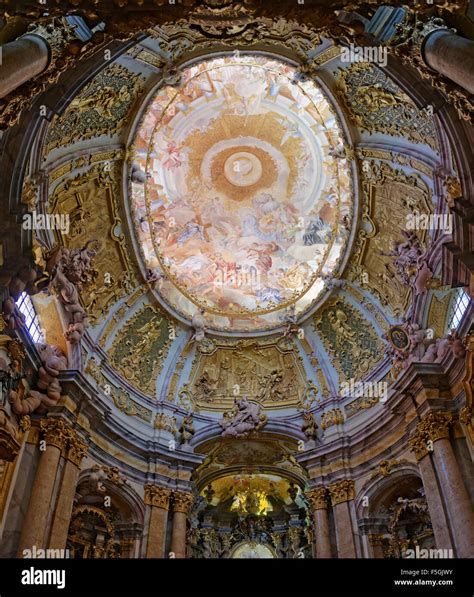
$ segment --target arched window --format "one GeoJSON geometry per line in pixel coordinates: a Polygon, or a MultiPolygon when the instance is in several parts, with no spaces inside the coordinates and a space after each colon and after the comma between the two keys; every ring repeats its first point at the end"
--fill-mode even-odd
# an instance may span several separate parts
{"type": "Polygon", "coordinates": [[[458,328],[462,320],[465,313],[468,308],[471,301],[469,296],[464,289],[460,288],[455,295],[452,301],[451,306],[450,314],[449,315],[447,329],[449,330],[458,328]]]}
{"type": "Polygon", "coordinates": [[[17,306],[20,311],[25,317],[25,326],[30,336],[35,343],[44,342],[44,336],[39,321],[38,317],[32,302],[29,296],[26,292],[23,292],[17,300],[17,306]]]}

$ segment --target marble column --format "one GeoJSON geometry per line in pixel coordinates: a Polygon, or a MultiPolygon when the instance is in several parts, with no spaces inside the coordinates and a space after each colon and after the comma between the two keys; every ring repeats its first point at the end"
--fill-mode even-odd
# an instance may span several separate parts
{"type": "Polygon", "coordinates": [[[40,423],[42,438],[45,442],[46,449],[40,452],[40,456],[30,497],[28,507],[22,527],[22,531],[19,544],[19,557],[23,557],[23,549],[31,549],[34,545],[38,549],[45,549],[46,525],[52,504],[53,494],[61,453],[66,446],[70,429],[63,419],[43,419],[40,423]]]}
{"type": "Polygon", "coordinates": [[[157,485],[145,485],[145,503],[151,507],[151,511],[149,523],[147,548],[146,553],[146,558],[161,558],[165,557],[165,548],[167,524],[169,504],[171,494],[171,490],[157,485]]]}
{"type": "MultiPolygon", "coordinates": [[[[452,413],[446,412],[429,412],[417,426],[417,430],[422,437],[424,437],[428,446],[432,443],[433,453],[433,462],[451,530],[451,534],[456,552],[456,557],[463,558],[474,558],[474,515],[472,507],[449,437],[449,428],[453,421],[452,413]]],[[[441,545],[437,548],[445,547],[441,545]]]]}
{"type": "Polygon", "coordinates": [[[417,460],[430,515],[436,545],[438,549],[453,549],[453,544],[451,538],[449,527],[447,522],[442,499],[435,470],[429,454],[428,446],[426,437],[418,431],[409,439],[409,445],[414,452],[417,460]]]}
{"type": "Polygon", "coordinates": [[[428,34],[425,38],[421,47],[422,57],[428,66],[456,83],[472,94],[474,93],[474,41],[462,37],[447,29],[437,29],[428,34]]]}
{"type": "Polygon", "coordinates": [[[49,543],[49,547],[53,549],[65,549],[72,512],[76,487],[80,469],[80,465],[87,450],[87,445],[79,437],[75,432],[71,430],[68,442],[68,447],[56,507],[54,513],[49,543]]]}
{"type": "Polygon", "coordinates": [[[0,78],[0,98],[4,97],[25,82],[43,72],[47,67],[49,63],[49,47],[46,41],[40,35],[31,35],[27,34],[14,41],[7,43],[1,47],[0,78]]]}
{"type": "Polygon", "coordinates": [[[350,503],[354,500],[355,494],[354,481],[345,479],[331,484],[328,488],[331,498],[335,521],[338,558],[353,558],[357,557],[353,526],[350,508],[350,503]]]}
{"type": "Polygon", "coordinates": [[[187,514],[193,503],[193,497],[191,494],[183,492],[174,492],[173,501],[173,523],[172,530],[171,547],[170,551],[174,553],[175,558],[186,558],[186,530],[187,514]]]}
{"type": "Polygon", "coordinates": [[[315,543],[313,551],[316,558],[332,558],[329,527],[328,508],[328,495],[326,487],[319,487],[308,492],[307,496],[311,505],[314,523],[315,535],[315,543]]]}

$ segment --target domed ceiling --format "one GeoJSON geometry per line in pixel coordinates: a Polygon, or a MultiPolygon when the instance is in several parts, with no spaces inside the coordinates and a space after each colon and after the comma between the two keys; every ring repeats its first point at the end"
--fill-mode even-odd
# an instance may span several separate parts
{"type": "Polygon", "coordinates": [[[189,320],[199,308],[205,310],[207,327],[217,330],[255,331],[277,327],[283,322],[282,310],[290,306],[295,316],[303,315],[315,304],[324,289],[324,278],[336,270],[346,251],[353,212],[351,172],[347,159],[332,157],[344,142],[336,117],[328,101],[314,82],[301,80],[293,65],[261,55],[234,55],[201,61],[184,69],[179,84],[161,86],[146,108],[133,143],[135,163],[146,173],[146,184],[132,183],[131,208],[144,264],[160,280],[159,295],[173,310],[189,320]]]}
{"type": "MultiPolygon", "coordinates": [[[[416,296],[398,275],[393,256],[394,247],[403,242],[408,213],[414,210],[426,215],[445,211],[445,199],[435,191],[444,181],[435,173],[451,156],[441,152],[435,117],[415,105],[393,78],[373,64],[343,62],[340,48],[325,40],[309,44],[316,53],[311,81],[300,74],[304,60],[269,44],[263,49],[233,51],[215,47],[203,34],[187,31],[196,49],[201,42],[200,58],[190,57],[191,47],[178,52],[180,58],[171,64],[169,54],[183,30],[154,32],[91,79],[76,95],[63,114],[54,117],[45,134],[44,163],[50,214],[70,214],[71,234],[54,231],[48,239],[37,239],[51,251],[56,245],[79,249],[91,241],[99,241],[92,278],[84,281],[80,298],[89,318],[82,358],[85,374],[118,416],[143,436],[176,427],[183,412],[192,411],[214,423],[234,406],[236,391],[265,408],[273,432],[279,432],[280,424],[300,426],[301,408],[313,411],[322,430],[336,428],[344,419],[356,425],[366,410],[380,411],[379,398],[340,397],[342,384],[351,380],[389,380],[391,368],[384,339],[390,328],[415,312],[423,314],[422,325],[442,337],[453,292],[439,285],[439,265],[433,260],[433,286],[416,296]],[[203,343],[196,338],[197,321],[191,321],[200,308],[206,331],[203,343]],[[95,106],[110,105],[107,113],[95,106]]],[[[441,231],[419,230],[417,234],[424,252],[441,231]]]]}

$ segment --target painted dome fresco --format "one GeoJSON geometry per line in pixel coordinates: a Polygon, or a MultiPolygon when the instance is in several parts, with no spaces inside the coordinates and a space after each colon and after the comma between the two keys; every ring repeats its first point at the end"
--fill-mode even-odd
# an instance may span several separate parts
{"type": "Polygon", "coordinates": [[[159,281],[159,294],[172,309],[189,320],[200,309],[205,310],[207,324],[211,329],[239,331],[271,329],[281,325],[286,309],[297,317],[311,309],[324,289],[324,279],[335,272],[346,251],[353,211],[351,174],[348,160],[333,157],[344,142],[335,114],[328,101],[314,82],[300,78],[293,65],[261,55],[234,55],[203,60],[184,69],[180,81],[160,87],[147,106],[133,142],[135,163],[146,173],[146,184],[132,183],[131,206],[135,228],[145,265],[159,281]]]}

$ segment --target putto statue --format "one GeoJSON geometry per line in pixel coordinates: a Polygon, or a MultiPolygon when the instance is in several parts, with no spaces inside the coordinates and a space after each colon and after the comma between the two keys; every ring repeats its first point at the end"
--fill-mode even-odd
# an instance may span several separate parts
{"type": "Polygon", "coordinates": [[[50,288],[54,289],[65,309],[72,317],[65,335],[66,339],[73,344],[80,342],[87,326],[87,314],[80,303],[78,290],[95,279],[97,272],[92,267],[92,261],[98,250],[89,247],[96,241],[89,241],[82,249],[69,249],[61,246],[52,256],[47,265],[47,269],[51,277],[50,288]]]}
{"type": "Polygon", "coordinates": [[[194,329],[194,334],[192,339],[197,342],[202,342],[205,338],[206,328],[204,316],[205,310],[201,309],[192,317],[191,324],[194,329]]]}
{"type": "Polygon", "coordinates": [[[262,413],[262,408],[260,404],[248,401],[248,397],[244,396],[240,399],[237,399],[233,410],[224,414],[224,419],[219,423],[223,429],[221,436],[231,438],[246,438],[253,432],[258,430],[266,424],[268,417],[262,413]]]}
{"type": "Polygon", "coordinates": [[[305,435],[309,441],[313,441],[317,439],[317,432],[318,426],[315,419],[314,414],[310,412],[303,412],[303,422],[301,430],[305,435]]]}
{"type": "Polygon", "coordinates": [[[466,353],[464,345],[456,330],[453,330],[444,337],[436,340],[428,346],[424,355],[421,361],[431,363],[440,363],[447,353],[451,352],[455,358],[464,358],[466,353]]]}
{"type": "Polygon", "coordinates": [[[446,336],[442,338],[434,340],[432,334],[432,330],[428,330],[422,329],[420,325],[412,322],[408,319],[402,324],[391,327],[387,334],[382,337],[390,343],[385,352],[391,357],[393,366],[392,377],[396,378],[401,370],[405,369],[413,362],[440,363],[450,350],[455,358],[463,358],[465,355],[465,348],[462,340],[454,329],[446,336]]]}
{"type": "Polygon", "coordinates": [[[58,378],[59,372],[67,369],[67,357],[58,346],[45,344],[38,346],[42,364],[38,371],[38,377],[37,387],[43,391],[30,390],[28,396],[22,399],[18,391],[11,391],[9,398],[14,413],[20,416],[27,415],[35,411],[41,414],[45,414],[49,407],[55,406],[59,400],[61,395],[61,388],[58,378]]]}
{"type": "Polygon", "coordinates": [[[405,240],[394,243],[393,250],[387,253],[380,253],[385,256],[392,257],[398,276],[404,285],[412,287],[416,295],[421,294],[426,292],[429,286],[429,280],[434,276],[427,263],[426,255],[423,251],[420,241],[415,233],[411,231],[400,230],[405,240]]]}
{"type": "Polygon", "coordinates": [[[189,443],[192,439],[195,433],[195,431],[192,419],[192,416],[189,412],[183,419],[180,426],[179,430],[179,434],[180,444],[182,447],[189,446],[189,443]]]}

